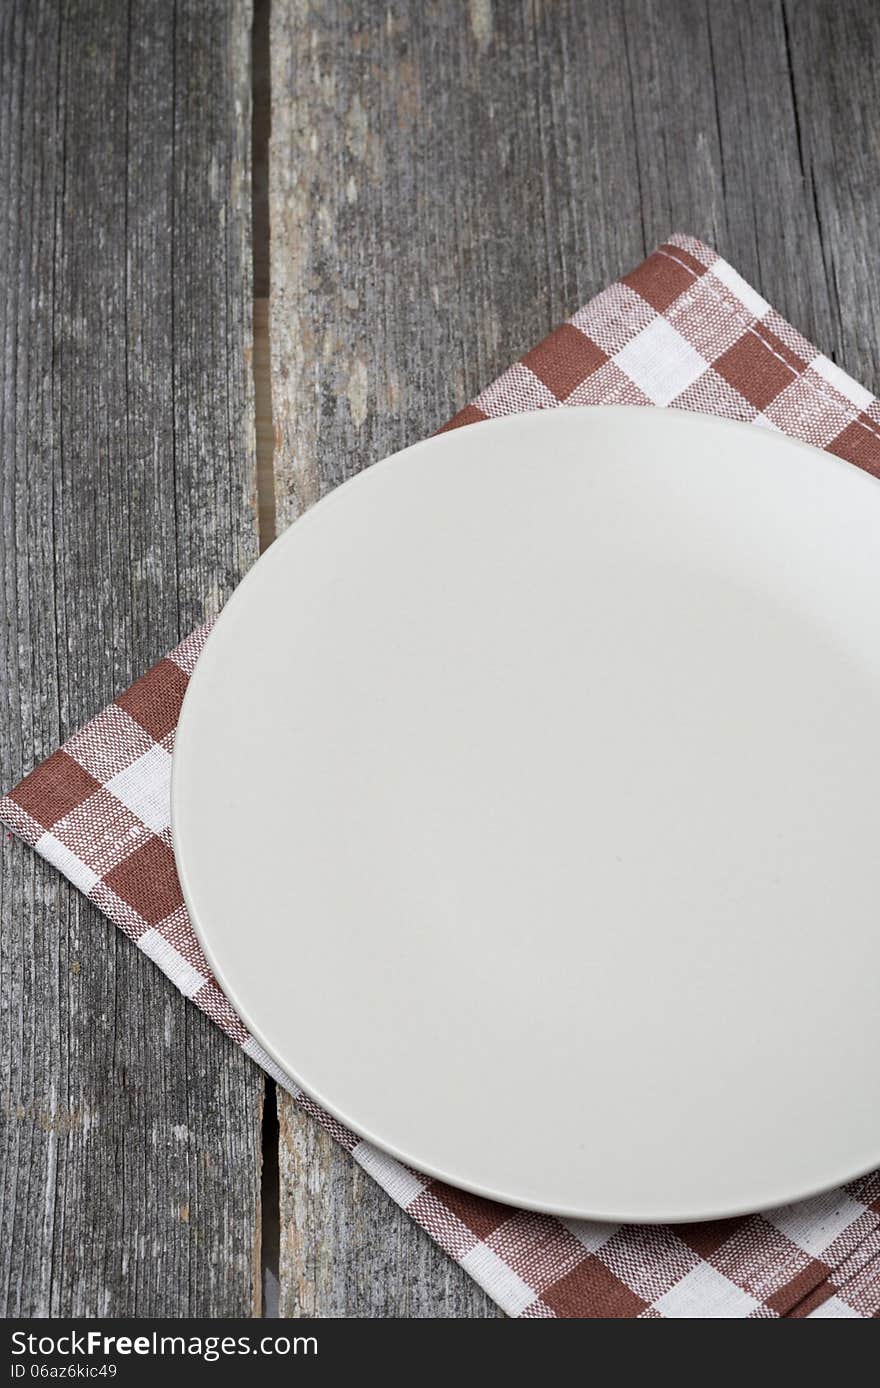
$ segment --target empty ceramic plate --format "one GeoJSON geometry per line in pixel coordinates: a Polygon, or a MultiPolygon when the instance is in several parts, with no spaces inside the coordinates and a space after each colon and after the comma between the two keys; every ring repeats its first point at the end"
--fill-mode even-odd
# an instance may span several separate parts
{"type": "Polygon", "coordinates": [[[174,759],[173,832],[185,898],[212,968],[249,1028],[292,1079],[352,1129],[417,1168],[498,1200],[568,1215],[638,1221],[700,1219],[774,1205],[843,1181],[880,1163],[880,858],[877,835],[880,776],[880,485],[848,464],[765,430],[667,410],[562,409],[479,424],[429,440],[369,469],[314,507],[269,550],[238,589],[210,636],[185,698],[174,759]]]}

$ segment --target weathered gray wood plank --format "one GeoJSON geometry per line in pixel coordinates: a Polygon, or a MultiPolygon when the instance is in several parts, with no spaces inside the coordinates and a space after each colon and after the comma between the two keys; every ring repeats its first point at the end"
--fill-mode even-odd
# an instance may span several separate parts
{"type": "MultiPolygon", "coordinates": [[[[396,0],[381,8],[339,0],[272,0],[271,320],[278,526],[364,465],[430,432],[563,316],[675,229],[711,240],[802,329],[868,382],[876,382],[878,157],[877,14],[870,0],[718,0],[525,0],[521,3],[396,0]]],[[[288,1314],[482,1315],[489,1306],[424,1254],[420,1237],[286,1100],[282,1100],[282,1311],[288,1314]]]]}
{"type": "Polygon", "coordinates": [[[279,1093],[280,1139],[280,1312],[281,1316],[441,1318],[499,1316],[500,1312],[463,1270],[450,1260],[325,1131],[298,1111],[286,1095],[279,1093]]]}
{"type": "Polygon", "coordinates": [[[816,320],[815,331],[824,349],[874,393],[880,391],[880,259],[877,248],[880,207],[880,11],[875,4],[846,0],[841,3],[801,4],[788,0],[785,12],[788,33],[792,98],[800,133],[800,150],[806,188],[812,200],[827,291],[827,308],[816,320]]]}
{"type": "MultiPolygon", "coordinates": [[[[2,783],[10,784],[220,603],[257,552],[250,375],[249,5],[243,0],[111,3],[107,0],[15,0],[0,12],[0,332],[2,336],[0,426],[2,783]]],[[[258,1300],[261,1075],[111,925],[30,851],[9,840],[3,847],[0,1036],[0,1307],[10,1315],[251,1314],[258,1300]]]]}

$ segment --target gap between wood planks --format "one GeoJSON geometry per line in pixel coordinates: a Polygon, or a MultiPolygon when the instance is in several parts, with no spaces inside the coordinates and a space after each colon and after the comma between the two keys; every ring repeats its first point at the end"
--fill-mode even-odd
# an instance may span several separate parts
{"type": "MultiPolygon", "coordinates": [[[[270,231],[268,181],[269,141],[271,126],[270,0],[255,0],[251,43],[252,83],[252,205],[253,288],[253,360],[259,549],[261,553],[274,541],[276,530],[274,474],[274,431],[272,407],[269,319],[269,243],[270,231]]],[[[260,1201],[260,1242],[261,1312],[263,1317],[279,1316],[280,1188],[278,1149],[279,1135],[276,1084],[267,1074],[265,1081],[262,1128],[262,1167],[260,1201]]]]}
{"type": "Polygon", "coordinates": [[[271,123],[270,0],[255,0],[252,33],[252,245],[253,267],[253,356],[259,543],[261,553],[274,540],[276,531],[274,468],[274,430],[272,402],[269,319],[270,263],[270,229],[268,181],[271,123]]]}

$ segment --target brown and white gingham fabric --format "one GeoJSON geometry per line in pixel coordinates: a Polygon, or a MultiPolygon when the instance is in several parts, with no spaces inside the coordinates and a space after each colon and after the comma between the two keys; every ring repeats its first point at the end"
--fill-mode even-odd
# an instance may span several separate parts
{"type": "MultiPolygon", "coordinates": [[[[57,867],[160,966],[167,975],[334,1135],[395,1200],[514,1317],[875,1317],[880,1315],[880,1172],[814,1199],[759,1215],[691,1226],[639,1227],[561,1220],[492,1203],[423,1177],[359,1139],[298,1092],[252,1039],[213,979],[188,920],[175,869],[170,830],[169,785],[174,733],[183,694],[207,633],[203,627],[182,643],[0,800],[2,821],[57,867]]],[[[755,423],[810,442],[880,476],[880,403],[796,332],[724,260],[693,238],[674,236],[622,280],[607,288],[507,371],[452,420],[448,429],[518,411],[584,404],[669,405],[755,423]]]]}

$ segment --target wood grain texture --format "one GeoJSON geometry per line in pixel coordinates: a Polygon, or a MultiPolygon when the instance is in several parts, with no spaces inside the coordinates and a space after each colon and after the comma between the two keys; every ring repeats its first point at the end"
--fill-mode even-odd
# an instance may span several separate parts
{"type": "MultiPolygon", "coordinates": [[[[878,21],[872,0],[522,0],[397,1],[378,7],[340,0],[272,0],[272,134],[270,167],[272,384],[276,447],[276,503],[279,528],[359,468],[429,433],[553,325],[675,229],[712,242],[802,330],[869,385],[877,386],[878,270],[878,21]]],[[[484,1315],[490,1307],[424,1255],[422,1239],[306,1119],[282,1098],[282,1312],[333,1315],[484,1315]]]]}
{"type": "MultiPolygon", "coordinates": [[[[250,351],[249,6],[242,0],[137,1],[121,6],[106,0],[10,0],[0,15],[0,329],[3,345],[0,431],[2,782],[7,787],[222,602],[257,551],[250,351]]],[[[0,1305],[5,1316],[252,1314],[258,1301],[261,1074],[84,899],[29,850],[8,838],[3,844],[0,1036],[0,1305]]]]}
{"type": "Polygon", "coordinates": [[[481,1289],[401,1210],[324,1130],[305,1116],[279,1091],[280,1141],[280,1281],[279,1312],[281,1316],[434,1318],[495,1317],[502,1314],[481,1289]]]}
{"type": "Polygon", "coordinates": [[[828,300],[827,311],[816,319],[815,333],[823,349],[873,392],[880,393],[880,259],[877,254],[880,211],[880,12],[875,5],[848,0],[838,4],[805,5],[789,0],[786,11],[791,88],[799,135],[799,156],[815,217],[828,300]]]}

